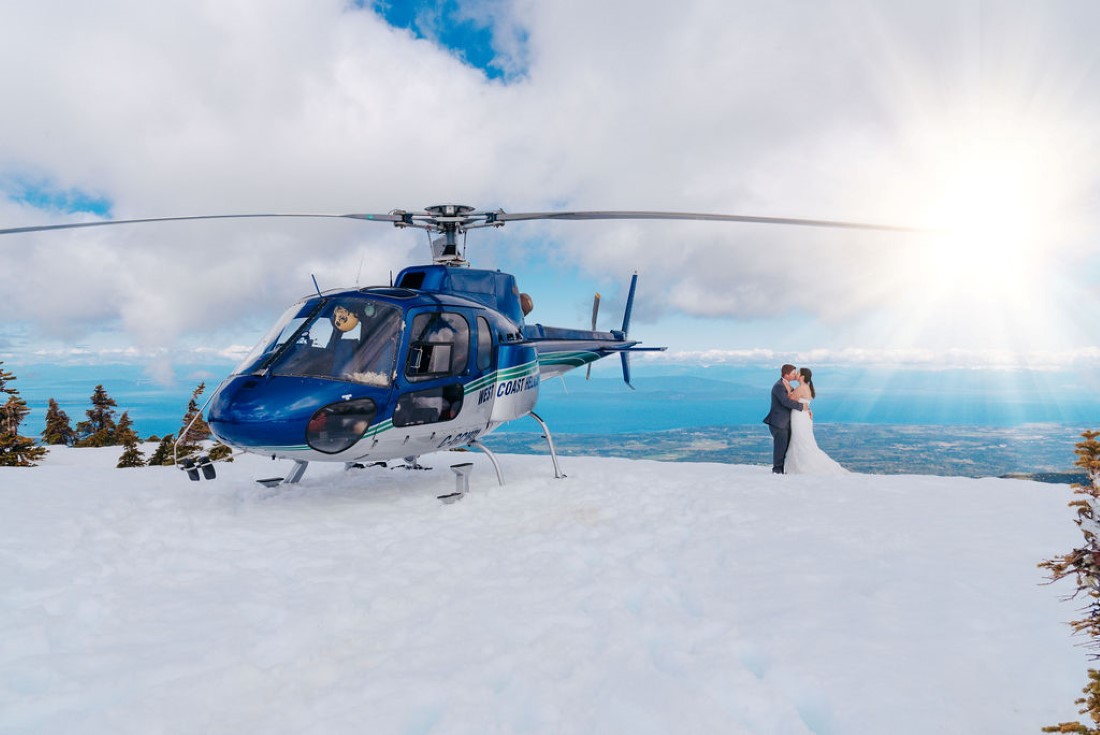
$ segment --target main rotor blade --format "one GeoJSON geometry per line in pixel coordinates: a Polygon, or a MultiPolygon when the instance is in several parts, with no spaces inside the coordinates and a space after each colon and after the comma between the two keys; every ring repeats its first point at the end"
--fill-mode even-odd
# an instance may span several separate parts
{"type": "Polygon", "coordinates": [[[260,213],[181,216],[83,222],[30,226],[0,229],[0,235],[70,229],[144,223],[201,220],[264,218],[337,218],[394,223],[400,226],[417,227],[436,232],[451,231],[464,231],[477,228],[499,226],[510,221],[555,220],[688,220],[788,225],[911,233],[929,233],[930,229],[872,223],[830,220],[701,213],[646,211],[580,211],[509,213],[498,210],[490,212],[463,211],[452,216],[442,216],[434,212],[407,212],[402,209],[385,214],[355,213],[340,214],[318,213],[260,213]]]}
{"type": "Polygon", "coordinates": [[[103,226],[158,222],[225,219],[266,218],[338,218],[388,222],[403,221],[403,216],[391,214],[329,214],[307,213],[269,213],[267,214],[235,214],[180,216],[121,220],[105,220],[86,222],[32,226],[14,228],[0,229],[0,235],[103,226]]]}
{"type": "Polygon", "coordinates": [[[497,221],[518,221],[544,219],[555,220],[685,220],[738,222],[852,229],[918,233],[925,233],[931,231],[923,228],[888,225],[873,223],[827,220],[700,213],[643,211],[578,211],[574,212],[510,213],[496,213],[497,221]]]}

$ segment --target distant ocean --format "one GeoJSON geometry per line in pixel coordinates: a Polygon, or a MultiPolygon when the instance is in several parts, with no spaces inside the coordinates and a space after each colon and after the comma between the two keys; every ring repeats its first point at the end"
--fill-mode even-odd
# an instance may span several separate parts
{"type": "MultiPolygon", "coordinates": [[[[850,469],[869,473],[983,476],[1025,475],[1058,482],[1076,482],[1073,450],[1082,430],[1100,427],[1100,398],[1093,392],[1075,390],[1080,378],[1069,373],[958,370],[948,371],[846,368],[816,367],[815,431],[821,447],[850,469]]],[[[580,372],[542,383],[537,411],[549,425],[560,453],[765,465],[770,463],[770,435],[761,420],[768,407],[768,393],[778,374],[777,368],[659,364],[638,361],[631,391],[617,375],[617,365],[599,365],[591,382],[580,372]]],[[[32,437],[42,432],[48,399],[52,396],[75,424],[84,418],[94,386],[101,383],[118,404],[118,413],[128,410],[141,436],[176,433],[193,389],[204,379],[211,392],[232,367],[224,365],[179,366],[168,387],[151,379],[140,365],[87,366],[21,365],[4,363],[18,378],[13,384],[33,410],[21,430],[32,437]]],[[[522,419],[499,430],[485,441],[495,451],[543,454],[547,448],[534,420],[522,419]]]]}

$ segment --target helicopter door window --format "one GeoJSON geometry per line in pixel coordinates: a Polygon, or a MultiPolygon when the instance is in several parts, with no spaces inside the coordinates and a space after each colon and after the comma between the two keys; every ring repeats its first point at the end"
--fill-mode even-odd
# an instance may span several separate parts
{"type": "Polygon", "coordinates": [[[486,318],[478,316],[477,321],[477,366],[478,370],[483,371],[489,369],[492,363],[492,339],[491,328],[486,318]]]}
{"type": "Polygon", "coordinates": [[[462,374],[466,371],[469,355],[470,336],[468,322],[461,315],[453,313],[429,313],[416,315],[413,320],[406,371],[406,376],[411,380],[422,380],[462,374]]]}

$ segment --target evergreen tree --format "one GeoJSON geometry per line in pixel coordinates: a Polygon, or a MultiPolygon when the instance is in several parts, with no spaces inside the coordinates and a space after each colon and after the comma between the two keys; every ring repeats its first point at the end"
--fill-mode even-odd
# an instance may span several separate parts
{"type": "Polygon", "coordinates": [[[208,453],[208,457],[213,461],[224,461],[231,462],[233,461],[232,452],[233,452],[232,448],[219,441],[216,441],[208,453]]]}
{"type": "MultiPolygon", "coordinates": [[[[1100,659],[1100,516],[1100,444],[1098,431],[1087,431],[1082,433],[1083,440],[1076,445],[1076,466],[1086,470],[1087,483],[1073,485],[1073,492],[1079,497],[1068,504],[1076,511],[1075,524],[1081,529],[1085,544],[1062,556],[1042,562],[1039,566],[1050,572],[1049,582],[1054,582],[1070,575],[1075,577],[1076,589],[1070,599],[1083,595],[1090,601],[1082,610],[1085,616],[1070,623],[1074,633],[1087,635],[1090,639],[1084,646],[1093,650],[1092,660],[1100,659]]],[[[1080,735],[1100,735],[1100,671],[1088,669],[1089,682],[1082,691],[1086,696],[1076,700],[1080,714],[1089,716],[1095,726],[1091,727],[1075,721],[1043,728],[1043,732],[1060,733],[1076,733],[1080,735]]]]}
{"type": "Polygon", "coordinates": [[[6,403],[0,407],[0,433],[9,434],[17,434],[20,425],[24,419],[31,411],[23,399],[19,396],[17,392],[11,392],[8,396],[6,403]]]}
{"type": "Polygon", "coordinates": [[[142,467],[146,465],[143,452],[138,448],[139,438],[132,426],[132,422],[127,412],[123,412],[116,429],[116,441],[124,447],[124,451],[117,464],[118,468],[142,467]]]}
{"type": "Polygon", "coordinates": [[[174,464],[173,449],[175,440],[174,435],[170,434],[164,437],[148,462],[148,466],[170,466],[174,464]]]}
{"type": "Polygon", "coordinates": [[[76,432],[82,438],[74,445],[80,447],[98,447],[113,446],[117,444],[115,435],[116,427],[114,419],[114,408],[118,406],[114,399],[110,398],[102,385],[97,385],[91,397],[92,408],[85,412],[89,420],[77,423],[76,432]]]}
{"type": "MultiPolygon", "coordinates": [[[[17,379],[13,374],[0,367],[0,394],[17,395],[18,391],[16,389],[8,387],[7,384],[17,379]]],[[[0,366],[3,366],[3,361],[0,361],[0,366]]]]}
{"type": "Polygon", "coordinates": [[[126,410],[121,416],[115,430],[115,437],[117,445],[124,445],[132,443],[136,446],[141,441],[133,427],[133,423],[126,410]]]}
{"type": "Polygon", "coordinates": [[[66,412],[60,409],[55,399],[50,398],[45,419],[45,428],[42,434],[43,439],[47,445],[72,445],[76,438],[76,434],[71,425],[70,419],[66,412]]]}
{"type": "Polygon", "coordinates": [[[201,442],[210,438],[211,432],[201,413],[199,405],[199,399],[205,389],[205,382],[201,382],[193,393],[181,423],[180,436],[180,444],[177,451],[180,459],[194,454],[199,451],[201,442]]]}
{"type": "Polygon", "coordinates": [[[0,466],[34,466],[36,460],[40,459],[49,451],[44,447],[38,447],[33,439],[19,435],[19,426],[30,411],[25,401],[19,396],[18,391],[8,385],[16,379],[15,375],[0,367],[0,395],[7,394],[7,400],[0,408],[0,466]]]}

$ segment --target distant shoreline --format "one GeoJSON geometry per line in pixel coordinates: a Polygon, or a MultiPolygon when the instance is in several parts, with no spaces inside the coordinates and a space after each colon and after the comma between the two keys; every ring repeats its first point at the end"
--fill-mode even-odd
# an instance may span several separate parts
{"type": "MultiPolygon", "coordinates": [[[[1060,484],[1084,482],[1085,474],[1074,471],[1074,447],[1079,438],[1076,428],[1054,424],[1028,425],[1013,427],[849,424],[817,424],[815,432],[821,447],[839,462],[853,471],[870,474],[925,474],[945,476],[1021,478],[1060,484]]],[[[678,462],[709,462],[746,465],[770,464],[771,436],[761,424],[683,428],[662,431],[607,434],[554,433],[555,449],[563,456],[610,456],[678,462]]],[[[547,443],[540,433],[501,431],[488,436],[484,442],[494,451],[527,454],[547,453],[547,443]]]]}

